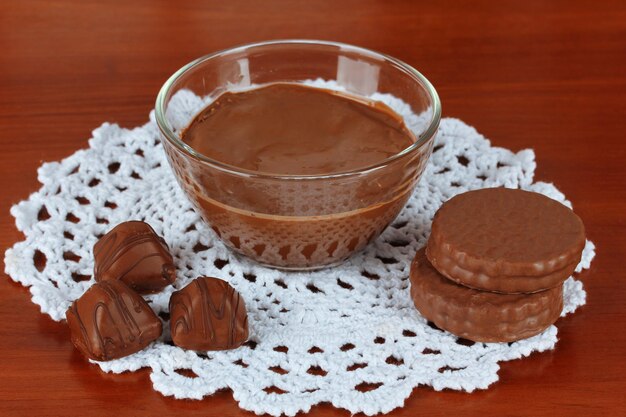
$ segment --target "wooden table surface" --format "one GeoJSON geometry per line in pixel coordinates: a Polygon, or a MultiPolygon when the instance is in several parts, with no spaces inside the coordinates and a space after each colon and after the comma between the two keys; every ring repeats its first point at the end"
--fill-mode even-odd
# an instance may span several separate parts
{"type": "MultiPolygon", "coordinates": [[[[588,303],[577,314],[558,321],[559,341],[555,350],[501,365],[500,380],[488,390],[474,393],[436,392],[426,387],[417,388],[404,407],[391,415],[626,415],[626,263],[626,145],[626,1],[476,1],[472,2],[346,1],[224,1],[196,4],[146,0],[118,2],[47,0],[43,1],[2,1],[0,8],[0,246],[3,250],[22,238],[9,214],[9,207],[37,189],[36,168],[44,161],[58,160],[87,145],[91,130],[107,120],[129,128],[146,122],[160,86],[173,71],[198,56],[237,44],[276,38],[319,38],[356,44],[393,55],[422,70],[440,92],[445,116],[455,116],[476,127],[496,144],[515,150],[531,147],[537,152],[537,179],[554,182],[571,200],[599,251],[590,271],[580,275],[588,292],[588,303]]],[[[65,324],[54,322],[30,302],[29,292],[6,277],[0,281],[0,416],[28,415],[127,416],[145,415],[253,415],[238,409],[228,390],[201,401],[178,401],[153,392],[146,372],[111,376],[88,364],[71,346],[65,324]]],[[[321,404],[310,413],[319,416],[349,416],[347,412],[321,404]]]]}

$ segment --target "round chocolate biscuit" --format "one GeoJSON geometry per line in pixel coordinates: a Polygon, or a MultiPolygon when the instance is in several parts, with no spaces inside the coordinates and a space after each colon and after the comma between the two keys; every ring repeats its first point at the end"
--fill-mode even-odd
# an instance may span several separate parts
{"type": "Polygon", "coordinates": [[[442,205],[435,215],[426,252],[428,259],[441,274],[462,285],[478,289],[504,293],[531,293],[558,286],[571,275],[579,262],[585,243],[585,233],[582,221],[572,210],[560,203],[541,194],[516,189],[488,188],[468,192],[455,196],[442,205]]]}
{"type": "Polygon", "coordinates": [[[422,315],[440,328],[448,331],[460,337],[479,342],[510,342],[533,336],[545,330],[559,318],[563,306],[562,285],[535,294],[502,294],[477,290],[456,284],[439,273],[426,258],[425,249],[420,249],[412,262],[410,275],[411,285],[411,295],[417,309],[422,315]]]}

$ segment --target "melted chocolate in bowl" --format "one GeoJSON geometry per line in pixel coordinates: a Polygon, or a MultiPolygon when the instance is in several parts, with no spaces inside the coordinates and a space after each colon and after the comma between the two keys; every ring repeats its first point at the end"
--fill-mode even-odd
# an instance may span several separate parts
{"type": "Polygon", "coordinates": [[[330,174],[358,169],[380,162],[410,146],[415,140],[401,118],[384,104],[379,102],[358,100],[336,92],[295,84],[281,83],[237,93],[230,92],[224,93],[197,115],[182,135],[182,140],[203,155],[239,168],[273,174],[300,175],[317,175],[330,174]]]}
{"type": "Polygon", "coordinates": [[[181,134],[181,139],[199,153],[224,164],[253,172],[249,178],[220,170],[207,170],[185,157],[179,149],[166,147],[178,180],[204,218],[227,245],[261,263],[276,267],[295,269],[310,269],[337,263],[364,247],[381,233],[397,215],[406,202],[431,150],[432,141],[412,154],[375,169],[347,176],[332,176],[377,164],[411,146],[416,140],[401,118],[383,103],[332,91],[291,83],[276,83],[245,91],[224,93],[198,114],[181,134]],[[304,180],[280,175],[321,176],[304,180]],[[264,176],[262,181],[254,177],[255,171],[264,176]]]}

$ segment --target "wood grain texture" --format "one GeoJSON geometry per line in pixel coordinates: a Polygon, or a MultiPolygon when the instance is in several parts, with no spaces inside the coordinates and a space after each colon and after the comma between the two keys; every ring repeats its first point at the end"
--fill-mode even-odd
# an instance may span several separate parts
{"type": "MultiPolygon", "coordinates": [[[[626,145],[626,3],[622,1],[428,1],[265,1],[173,2],[144,0],[115,2],[54,0],[0,2],[0,217],[0,247],[2,251],[21,238],[9,214],[9,207],[38,188],[36,169],[42,161],[58,160],[87,145],[91,130],[106,120],[130,127],[145,123],[160,86],[173,71],[192,59],[215,50],[247,42],[278,38],[319,38],[352,43],[394,55],[423,71],[440,92],[445,116],[460,117],[498,144],[515,150],[531,147],[537,152],[537,179],[554,182],[571,200],[599,250],[591,270],[580,275],[588,292],[588,303],[579,312],[558,322],[560,340],[555,350],[501,365],[500,380],[488,390],[469,394],[418,388],[395,416],[430,415],[626,415],[626,363],[626,280],[624,256],[626,249],[626,145]]],[[[0,416],[56,416],[214,415],[253,416],[238,409],[229,391],[201,401],[177,401],[152,391],[147,372],[109,376],[86,362],[70,344],[66,324],[53,322],[31,303],[28,291],[4,277],[0,282],[0,416]]],[[[312,409],[313,416],[349,416],[323,404],[312,409]]]]}

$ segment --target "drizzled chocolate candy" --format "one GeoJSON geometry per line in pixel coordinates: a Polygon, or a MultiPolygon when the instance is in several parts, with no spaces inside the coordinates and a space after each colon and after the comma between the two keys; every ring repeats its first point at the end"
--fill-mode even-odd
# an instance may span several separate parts
{"type": "Polygon", "coordinates": [[[172,294],[169,305],[171,319],[170,322],[172,339],[175,345],[188,349],[197,350],[223,350],[236,348],[246,341],[248,337],[247,315],[244,301],[238,293],[226,282],[216,278],[198,277],[183,289],[172,294]]]}
{"type": "Polygon", "coordinates": [[[142,294],[158,292],[175,280],[175,270],[172,257],[166,244],[147,223],[139,221],[128,221],[118,225],[101,238],[93,247],[95,261],[94,272],[96,282],[115,280],[121,280],[136,291],[142,294]]]}
{"type": "Polygon", "coordinates": [[[142,349],[159,337],[162,332],[162,323],[144,299],[122,282],[117,280],[96,283],[87,290],[79,299],[75,300],[66,313],[66,317],[71,333],[72,343],[88,358],[99,361],[106,361],[129,355],[142,349]]]}

